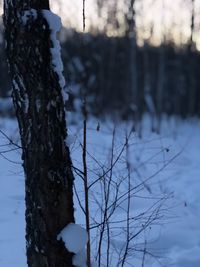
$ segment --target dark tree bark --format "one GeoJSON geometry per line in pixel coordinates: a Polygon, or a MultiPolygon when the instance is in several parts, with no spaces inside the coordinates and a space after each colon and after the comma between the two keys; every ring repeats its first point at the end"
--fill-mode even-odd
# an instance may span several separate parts
{"type": "Polygon", "coordinates": [[[73,175],[71,167],[71,161],[68,148],[65,143],[66,134],[66,127],[64,105],[58,73],[54,70],[52,59],[51,48],[53,44],[51,41],[51,30],[48,23],[43,14],[43,10],[49,10],[49,4],[48,0],[4,0],[4,16],[6,48],[13,89],[12,94],[20,131],[22,148],[22,156],[25,175],[26,207],[26,226],[27,258],[28,266],[35,267],[68,267],[72,266],[72,254],[67,251],[62,241],[57,241],[57,235],[68,223],[74,222],[73,197],[73,175]]]}

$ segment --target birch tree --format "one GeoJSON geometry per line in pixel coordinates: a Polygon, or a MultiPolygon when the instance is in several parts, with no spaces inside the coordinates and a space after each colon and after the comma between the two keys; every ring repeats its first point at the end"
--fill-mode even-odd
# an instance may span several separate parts
{"type": "Polygon", "coordinates": [[[57,240],[57,236],[62,229],[71,222],[74,222],[73,207],[73,176],[69,151],[65,141],[67,135],[66,128],[63,93],[64,83],[64,79],[62,75],[62,64],[59,49],[59,43],[56,38],[56,32],[60,26],[60,19],[50,11],[49,0],[4,0],[4,17],[6,48],[11,78],[12,78],[12,95],[20,132],[21,140],[23,165],[25,176],[26,227],[27,260],[28,266],[35,267],[59,267],[72,266],[72,254],[67,251],[63,242],[57,240]]]}

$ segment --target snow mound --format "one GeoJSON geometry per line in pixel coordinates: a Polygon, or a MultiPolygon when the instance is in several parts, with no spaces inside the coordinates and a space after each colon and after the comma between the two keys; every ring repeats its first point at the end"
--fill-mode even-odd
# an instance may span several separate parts
{"type": "Polygon", "coordinates": [[[43,10],[42,12],[44,17],[46,20],[49,26],[50,31],[51,29],[51,35],[50,33],[51,40],[53,47],[50,49],[52,57],[52,63],[54,70],[57,74],[59,79],[59,83],[61,88],[64,101],[64,102],[68,100],[68,95],[65,91],[64,89],[66,84],[65,79],[63,75],[63,64],[61,56],[61,48],[60,43],[57,38],[57,34],[60,30],[62,26],[61,19],[61,18],[49,10],[43,10]]]}
{"type": "Polygon", "coordinates": [[[57,239],[58,240],[63,240],[64,244],[65,242],[65,248],[66,246],[67,250],[76,254],[80,252],[85,249],[86,244],[88,239],[86,230],[80,226],[76,224],[70,223],[58,234],[57,239]]]}

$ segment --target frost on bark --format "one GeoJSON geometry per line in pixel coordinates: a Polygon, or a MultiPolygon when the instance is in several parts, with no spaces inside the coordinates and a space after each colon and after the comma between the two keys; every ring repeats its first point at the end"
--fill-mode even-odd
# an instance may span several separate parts
{"type": "Polygon", "coordinates": [[[25,184],[26,198],[26,230],[27,256],[28,266],[35,267],[59,267],[72,266],[72,255],[66,249],[62,241],[57,241],[57,235],[69,222],[74,222],[73,197],[72,189],[73,181],[73,176],[71,168],[71,162],[68,148],[65,144],[66,134],[66,128],[64,108],[64,104],[59,81],[59,76],[55,69],[52,58],[51,49],[53,45],[50,37],[51,33],[48,22],[45,18],[43,10],[49,10],[49,5],[48,0],[4,0],[4,16],[6,48],[13,89],[12,94],[20,131],[22,148],[22,153],[23,165],[26,179],[25,184]]]}

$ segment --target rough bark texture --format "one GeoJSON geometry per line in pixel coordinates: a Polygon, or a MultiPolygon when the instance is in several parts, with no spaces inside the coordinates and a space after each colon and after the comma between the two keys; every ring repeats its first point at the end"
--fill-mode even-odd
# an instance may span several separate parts
{"type": "Polygon", "coordinates": [[[49,25],[43,16],[42,9],[49,9],[49,4],[47,0],[4,0],[4,16],[6,47],[13,88],[13,100],[19,125],[22,147],[22,151],[23,165],[26,179],[25,183],[26,199],[26,228],[27,256],[28,266],[35,267],[59,267],[72,266],[72,254],[66,250],[62,241],[57,241],[57,234],[70,222],[74,222],[73,207],[73,193],[72,189],[73,181],[69,151],[65,144],[66,132],[66,126],[63,100],[57,74],[54,70],[50,51],[51,44],[49,25]],[[24,13],[33,9],[37,16],[30,15],[25,24],[23,20],[24,13]]]}

